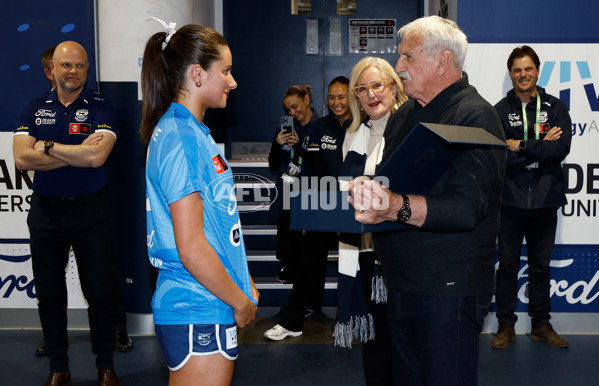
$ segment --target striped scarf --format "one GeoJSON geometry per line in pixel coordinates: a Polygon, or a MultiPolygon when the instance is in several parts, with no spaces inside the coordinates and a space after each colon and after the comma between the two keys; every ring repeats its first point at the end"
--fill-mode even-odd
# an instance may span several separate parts
{"type": "MultiPolygon", "coordinates": [[[[350,348],[354,339],[358,339],[362,342],[373,340],[375,336],[374,326],[372,316],[369,312],[361,277],[360,262],[373,261],[373,259],[359,258],[363,254],[373,254],[371,233],[361,234],[349,234],[341,233],[339,237],[338,312],[338,318],[335,328],[335,345],[350,348]]],[[[340,172],[341,188],[353,178],[363,175],[372,175],[377,164],[380,160],[384,146],[384,139],[371,150],[371,157],[367,156],[371,134],[371,127],[367,124],[362,122],[352,140],[350,136],[345,138],[352,141],[345,158],[340,172]]],[[[371,299],[377,303],[386,302],[387,291],[379,265],[375,263],[372,281],[371,299]]],[[[386,123],[388,116],[378,121],[368,123],[380,125],[386,123]]]]}

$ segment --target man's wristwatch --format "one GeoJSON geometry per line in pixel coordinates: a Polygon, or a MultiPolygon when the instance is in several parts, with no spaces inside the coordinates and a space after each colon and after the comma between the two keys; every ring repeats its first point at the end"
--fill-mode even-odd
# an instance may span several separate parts
{"type": "Polygon", "coordinates": [[[523,140],[522,139],[519,143],[519,150],[523,150],[526,149],[527,143],[527,141],[523,140]]]}
{"type": "Polygon", "coordinates": [[[54,145],[54,141],[50,140],[46,140],[44,143],[44,153],[48,155],[49,155],[49,151],[54,145]]]}
{"type": "Polygon", "coordinates": [[[402,198],[403,198],[403,202],[402,206],[397,213],[397,220],[395,220],[399,223],[404,223],[410,219],[412,212],[411,213],[411,208],[408,196],[401,194],[402,198]]]}

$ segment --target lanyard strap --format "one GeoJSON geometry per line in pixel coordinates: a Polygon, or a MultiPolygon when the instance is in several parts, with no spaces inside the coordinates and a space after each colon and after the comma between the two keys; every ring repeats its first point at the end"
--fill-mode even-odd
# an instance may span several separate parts
{"type": "MultiPolygon", "coordinates": [[[[540,128],[538,124],[540,120],[540,110],[541,104],[539,92],[537,90],[536,101],[536,119],[534,127],[535,135],[535,139],[539,141],[539,136],[540,128]]],[[[522,103],[522,111],[524,136],[524,140],[528,140],[528,124],[526,110],[526,105],[522,103]]]]}
{"type": "MultiPolygon", "coordinates": [[[[294,156],[294,151],[293,147],[290,147],[290,161],[293,162],[294,156]]],[[[297,166],[301,167],[302,165],[303,160],[301,154],[298,158],[298,164],[297,166]]]]}

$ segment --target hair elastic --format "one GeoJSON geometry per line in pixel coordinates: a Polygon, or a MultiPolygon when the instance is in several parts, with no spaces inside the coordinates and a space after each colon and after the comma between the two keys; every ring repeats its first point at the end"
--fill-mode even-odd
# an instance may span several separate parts
{"type": "Polygon", "coordinates": [[[171,37],[176,33],[175,26],[176,28],[176,23],[174,22],[169,22],[168,24],[164,21],[155,17],[149,17],[159,22],[165,29],[167,34],[165,40],[163,44],[164,44],[162,49],[164,50],[164,49],[169,42],[171,37]]]}

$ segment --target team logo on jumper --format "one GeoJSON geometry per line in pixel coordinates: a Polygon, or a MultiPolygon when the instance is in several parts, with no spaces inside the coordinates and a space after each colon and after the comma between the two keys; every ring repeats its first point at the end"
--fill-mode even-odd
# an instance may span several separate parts
{"type": "Polygon", "coordinates": [[[79,109],[81,110],[77,110],[75,114],[75,120],[79,122],[83,122],[83,121],[87,120],[89,114],[87,109],[79,109]]]}
{"type": "Polygon", "coordinates": [[[213,155],[212,160],[217,174],[221,174],[228,170],[228,167],[226,163],[223,159],[220,154],[218,154],[214,156],[213,155]]]}
{"type": "Polygon", "coordinates": [[[211,338],[211,334],[198,334],[198,344],[201,346],[207,346],[210,342],[211,338]]]}
{"type": "Polygon", "coordinates": [[[87,124],[81,123],[70,123],[69,128],[69,133],[72,134],[90,134],[91,129],[91,125],[86,123],[87,124]]]}

